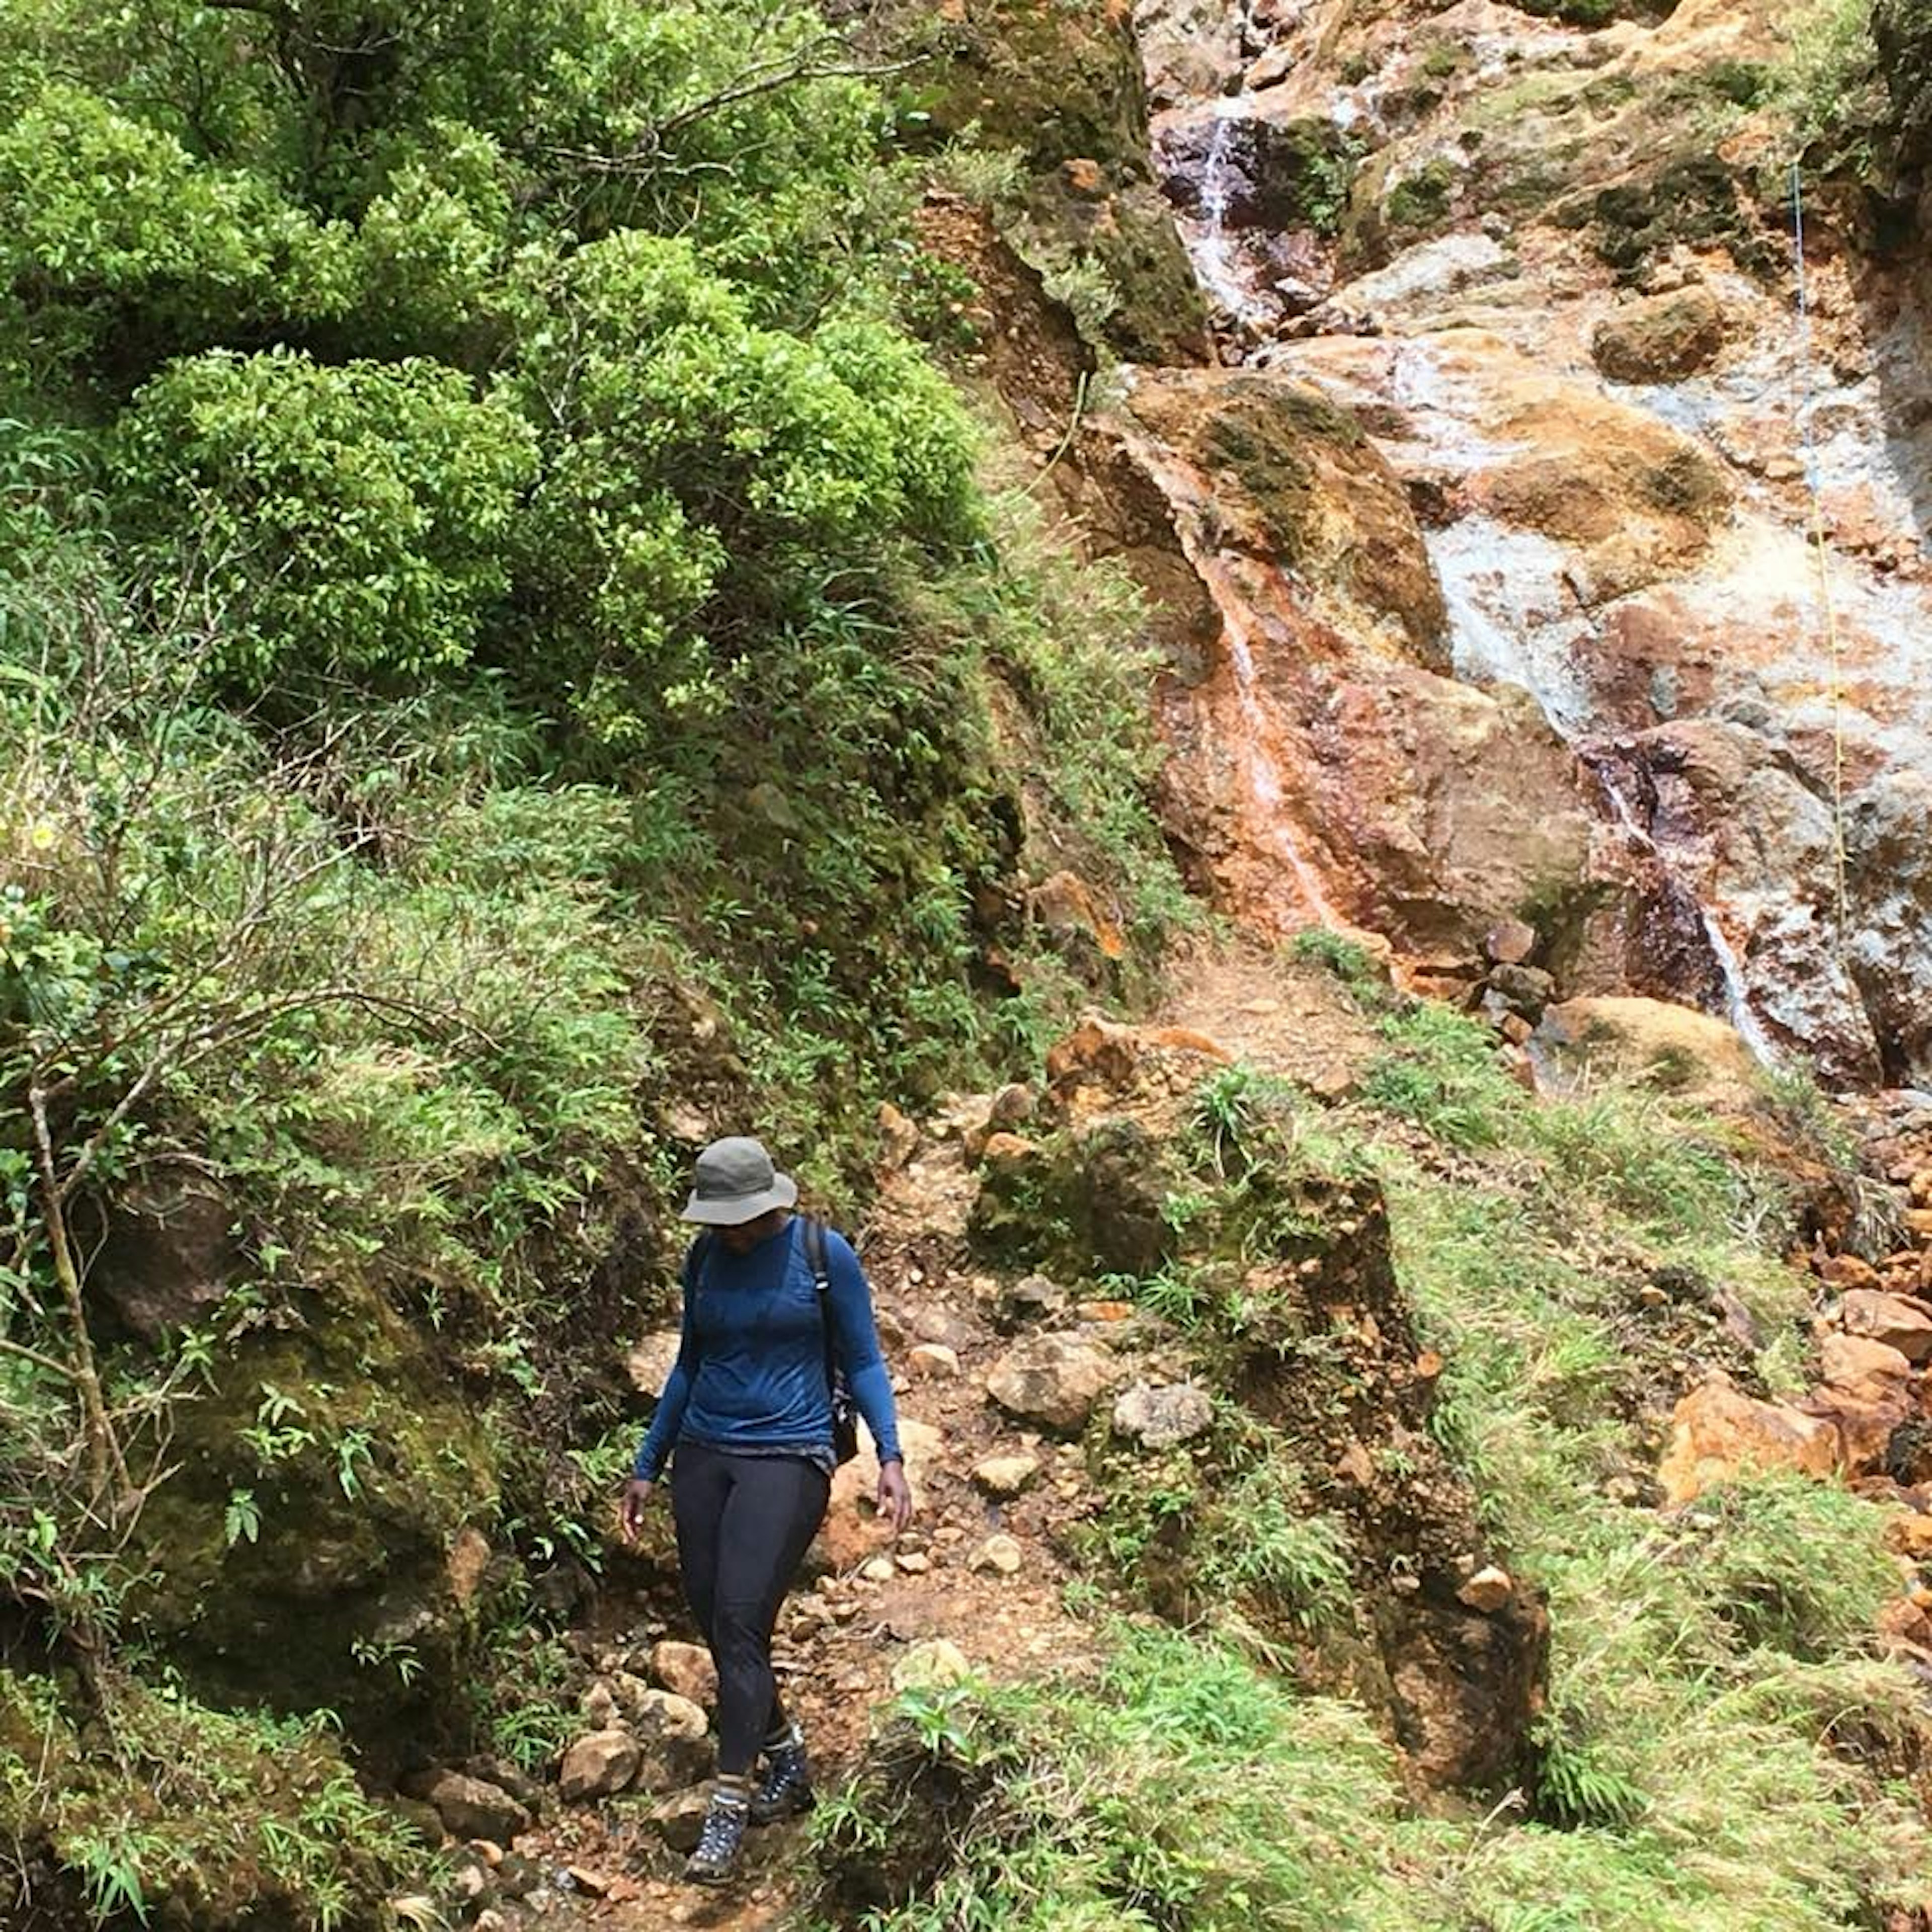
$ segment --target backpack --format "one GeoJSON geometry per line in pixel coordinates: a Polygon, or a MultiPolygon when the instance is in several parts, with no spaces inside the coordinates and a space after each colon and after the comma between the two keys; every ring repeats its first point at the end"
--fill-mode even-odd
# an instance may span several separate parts
{"type": "MultiPolygon", "coordinates": [[[[802,1215],[804,1252],[813,1277],[820,1316],[826,1379],[830,1402],[833,1448],[836,1464],[842,1466],[854,1459],[858,1452],[858,1412],[844,1367],[838,1359],[827,1301],[830,1288],[826,1239],[826,1224],[819,1216],[802,1215]]],[[[683,1284],[687,1298],[692,1295],[698,1282],[712,1238],[708,1232],[697,1236],[688,1252],[683,1270],[683,1284]]]]}

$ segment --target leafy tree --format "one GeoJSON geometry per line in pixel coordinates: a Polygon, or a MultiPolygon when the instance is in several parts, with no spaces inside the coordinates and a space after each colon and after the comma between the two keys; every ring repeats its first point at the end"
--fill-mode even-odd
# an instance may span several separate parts
{"type": "Polygon", "coordinates": [[[25,106],[0,134],[0,352],[20,386],[75,366],[98,363],[139,373],[166,352],[310,324],[346,311],[352,289],[344,235],[288,203],[260,176],[201,162],[173,136],[70,86],[51,86],[25,106]]]}
{"type": "Polygon", "coordinates": [[[877,325],[844,322],[806,339],[754,325],[743,298],[705,268],[689,244],[628,231],[583,248],[532,287],[512,392],[547,434],[544,471],[520,533],[520,574],[555,646],[541,663],[565,681],[567,701],[609,744],[639,744],[650,726],[638,706],[652,689],[679,703],[700,696],[724,658],[754,649],[772,627],[805,621],[826,601],[878,593],[881,563],[905,542],[958,544],[974,532],[969,432],[951,391],[902,339],[877,325]]]}

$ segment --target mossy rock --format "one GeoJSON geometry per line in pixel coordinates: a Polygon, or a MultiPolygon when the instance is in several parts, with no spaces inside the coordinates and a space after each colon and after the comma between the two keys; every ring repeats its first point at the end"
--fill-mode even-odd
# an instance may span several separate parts
{"type": "Polygon", "coordinates": [[[931,10],[890,0],[872,10],[872,32],[891,49],[929,47],[936,58],[922,72],[919,102],[938,136],[1018,152],[1033,182],[1026,198],[1028,260],[1042,271],[1073,261],[1090,265],[1111,290],[1114,311],[1097,329],[1100,344],[1132,360],[1159,364],[1205,358],[1206,308],[1166,206],[1154,184],[1141,56],[1128,11],[1061,0],[969,0],[936,26],[931,10]]]}
{"type": "Polygon", "coordinates": [[[1210,476],[1222,543],[1293,569],[1391,623],[1419,663],[1447,671],[1447,613],[1409,495],[1354,416],[1314,389],[1268,371],[1244,371],[1221,376],[1186,375],[1163,383],[1144,380],[1127,404],[1134,416],[1210,476]]]}
{"type": "Polygon", "coordinates": [[[1599,370],[1612,380],[1627,382],[1670,382],[1695,374],[1709,365],[1723,347],[1728,332],[1725,310],[1719,298],[1706,286],[1696,284],[1632,304],[1612,314],[1598,326],[1592,340],[1592,356],[1599,370]]]}
{"type": "Polygon", "coordinates": [[[1736,177],[1720,158],[1702,151],[1682,151],[1666,158],[1645,178],[1610,184],[1554,212],[1555,218],[1565,225],[1589,226],[1597,254],[1626,284],[1641,281],[1652,259],[1677,244],[1724,247],[1741,267],[1756,274],[1773,272],[1783,260],[1746,207],[1736,177]]]}
{"type": "Polygon", "coordinates": [[[1444,155],[1438,154],[1416,166],[1404,170],[1395,150],[1386,149],[1370,160],[1357,176],[1342,227],[1343,259],[1354,268],[1380,267],[1402,250],[1444,230],[1452,224],[1464,172],[1444,155]]]}
{"type": "Polygon", "coordinates": [[[1207,212],[1202,200],[1210,146],[1220,142],[1217,172],[1222,200],[1220,218],[1231,228],[1251,228],[1275,233],[1302,228],[1331,236],[1340,226],[1360,153],[1358,141],[1327,118],[1306,116],[1282,122],[1258,116],[1223,120],[1198,118],[1178,124],[1163,133],[1162,146],[1166,172],[1164,190],[1184,214],[1198,220],[1207,212]]]}
{"type": "Polygon", "coordinates": [[[1111,299],[1111,312],[1088,333],[1095,345],[1135,363],[1162,367],[1202,359],[1206,315],[1199,289],[1165,202],[1150,183],[1129,181],[1098,198],[1070,190],[1064,173],[1058,172],[1038,182],[1028,200],[1028,234],[1016,239],[1036,268],[1050,272],[1058,261],[1072,259],[1097,277],[1111,299]]]}
{"type": "Polygon", "coordinates": [[[327,1306],[312,1301],[286,1329],[258,1331],[224,1358],[217,1384],[177,1408],[170,1454],[174,1472],[148,1499],[135,1530],[131,1619],[210,1702],[296,1711],[330,1708],[364,1743],[378,1746],[403,1731],[434,1725],[458,1689],[470,1620],[457,1594],[449,1561],[458,1532],[490,1519],[496,1504],[495,1457],[488,1432],[443,1365],[372,1290],[336,1282],[327,1306]]]}
{"type": "Polygon", "coordinates": [[[1398,244],[1424,238],[1444,226],[1450,214],[1459,177],[1457,170],[1444,159],[1432,159],[1414,174],[1402,176],[1391,186],[1382,208],[1385,229],[1391,241],[1398,244]]]}
{"type": "Polygon", "coordinates": [[[1173,1255],[1176,1240],[1163,1212],[1177,1179],[1169,1151],[1140,1122],[1123,1117],[1102,1120],[1076,1133],[1064,1132],[988,1159],[968,1231],[975,1252],[1000,1266],[1038,1269],[1070,1281],[1114,1274],[1144,1276],[1156,1273],[1173,1255]]]}
{"type": "Polygon", "coordinates": [[[885,0],[872,10],[872,32],[895,48],[929,47],[938,58],[918,71],[919,100],[938,134],[952,139],[974,128],[987,146],[1018,149],[1035,173],[1046,174],[1070,156],[1089,158],[1117,177],[1148,176],[1148,120],[1138,49],[1126,11],[1068,0],[964,0],[936,23],[932,8],[885,0]]]}

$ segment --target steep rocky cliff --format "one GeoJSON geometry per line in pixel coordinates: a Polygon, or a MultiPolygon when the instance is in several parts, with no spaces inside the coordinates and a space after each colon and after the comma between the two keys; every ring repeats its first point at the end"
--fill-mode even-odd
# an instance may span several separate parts
{"type": "MultiPolygon", "coordinates": [[[[1932,1067],[1924,992],[1932,968],[1932,716],[1925,526],[1932,450],[1922,277],[1898,244],[1919,141],[1910,9],[1886,26],[1895,125],[1859,130],[1865,154],[1883,151],[1889,202],[1859,190],[1790,106],[1794,46],[1776,10],[1746,3],[1657,8],[1192,6],[1150,0],[1138,10],[1156,164],[1212,310],[1220,370],[1126,367],[1102,386],[1088,476],[1059,479],[1105,548],[1120,520],[1122,462],[1168,504],[1126,548],[1185,558],[1143,572],[1177,615],[1163,714],[1174,748],[1172,827],[1202,880],[1242,915],[1282,932],[1314,920],[1367,928],[1436,976],[1480,980],[1484,935],[1506,917],[1534,928],[1530,961],[1564,992],[1654,992],[1728,1016],[1762,1058],[1810,1061],[1834,1081],[1912,1082],[1932,1067]]],[[[1880,115],[1876,92],[1844,110],[1880,115]]]]}

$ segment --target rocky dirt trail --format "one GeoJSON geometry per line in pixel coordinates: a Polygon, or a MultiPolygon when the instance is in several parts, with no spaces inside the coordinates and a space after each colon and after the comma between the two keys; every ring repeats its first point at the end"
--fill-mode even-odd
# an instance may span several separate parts
{"type": "MultiPolygon", "coordinates": [[[[876,1522],[869,1500],[877,1467],[868,1450],[839,1474],[830,1516],[782,1619],[776,1654],[790,1700],[807,1730],[823,1784],[832,1786],[862,1753],[874,1707],[908,1685],[940,1686],[967,1671],[998,1679],[1081,1672],[1096,1662],[1091,1622],[1067,1609],[1064,1539],[1097,1504],[1076,1437],[1093,1408],[1133,1382],[1160,1388],[1187,1368],[1126,1303],[1076,1300],[1046,1279],[988,1272],[969,1252],[967,1226],[983,1171],[1030,1123],[1036,1089],[958,1098],[922,1124],[892,1120],[880,1188],[860,1238],[895,1377],[919,1518],[896,1544],[876,1522]]],[[[628,1929],[683,1925],[758,1932],[783,1923],[797,1901],[800,1826],[755,1832],[742,1879],[717,1894],[688,1886],[677,1876],[701,1813],[704,1786],[695,1781],[665,1796],[587,1794],[560,1804],[556,1788],[523,1784],[516,1795],[542,1820],[504,1850],[486,1837],[459,1853],[458,1889],[479,1932],[505,1932],[526,1923],[628,1929]]],[[[1332,1095],[1347,1089],[1376,1046],[1374,1034],[1334,978],[1252,946],[1204,952],[1180,969],[1152,1038],[1177,1052],[1190,1078],[1232,1059],[1332,1095]]],[[[664,1786],[708,1767],[702,1708],[715,1680],[685,1630],[615,1594],[606,1598],[585,1721],[638,1739],[644,1761],[592,1754],[579,1779],[664,1786]]],[[[632,1361],[640,1386],[658,1386],[677,1339],[672,1331],[645,1337],[632,1361]]]]}
{"type": "MultiPolygon", "coordinates": [[[[1096,1409],[1109,1412],[1117,1442],[1180,1441],[1210,1412],[1175,1335],[1135,1307],[980,1263],[969,1243],[969,1222],[983,1186],[1035,1147],[1028,1134],[1136,1116],[1158,1133],[1215,1067],[1238,1060],[1346,1106],[1381,1041],[1357,1002],[1333,974],[1248,942],[1181,964],[1162,1012],[1139,1028],[1090,1022],[1055,1052],[1047,1085],[954,1099],[921,1124],[890,1116],[879,1192],[861,1241],[898,1390],[919,1520],[893,1544],[872,1518],[869,1454],[841,1472],[831,1514],[782,1621],[777,1658],[826,1786],[862,1756],[875,1708],[908,1688],[938,1688],[968,1672],[998,1681],[1084,1672],[1099,1664],[1091,1616],[1069,1592],[1069,1537],[1102,1506],[1080,1438],[1096,1409]]],[[[806,1865],[799,1825],[757,1832],[741,1880],[718,1894],[686,1886],[677,1874],[701,1814],[710,1763],[708,1659],[640,1600],[612,1591],[604,1602],[581,1743],[566,1756],[561,1785],[518,1793],[542,1822],[458,1853],[467,1919],[482,1932],[544,1925],[776,1932],[798,1905],[806,1865]]],[[[1932,1599],[1916,1565],[1932,1554],[1932,1108],[1872,1102],[1863,1124],[1874,1206],[1829,1252],[1816,1252],[1820,1384],[1802,1400],[1764,1400],[1714,1372],[1684,1392],[1670,1421],[1657,1494],[1672,1507],[1744,1462],[1783,1464],[1894,1502],[1903,1588],[1885,1629],[1896,1651],[1932,1682],[1932,1599]]],[[[1462,1750],[1478,1718],[1540,1652],[1532,1604],[1519,1630],[1454,1600],[1454,1579],[1444,1604],[1451,1630],[1492,1636],[1492,1675],[1460,1683],[1422,1599],[1406,1604],[1422,1674],[1438,1678],[1440,1736],[1462,1750]]],[[[1373,1361],[1374,1408],[1349,1422],[1350,1440],[1372,1443],[1414,1402],[1414,1343],[1393,1279],[1373,1361]]],[[[1366,1521],[1400,1520],[1404,1539],[1432,1521],[1460,1546],[1467,1528],[1449,1473],[1407,1496],[1363,1496],[1366,1521]]],[[[633,1372],[654,1387],[676,1336],[656,1334],[638,1348],[633,1372]]],[[[1350,1300],[1374,1292],[1351,1272],[1350,1300]]]]}

